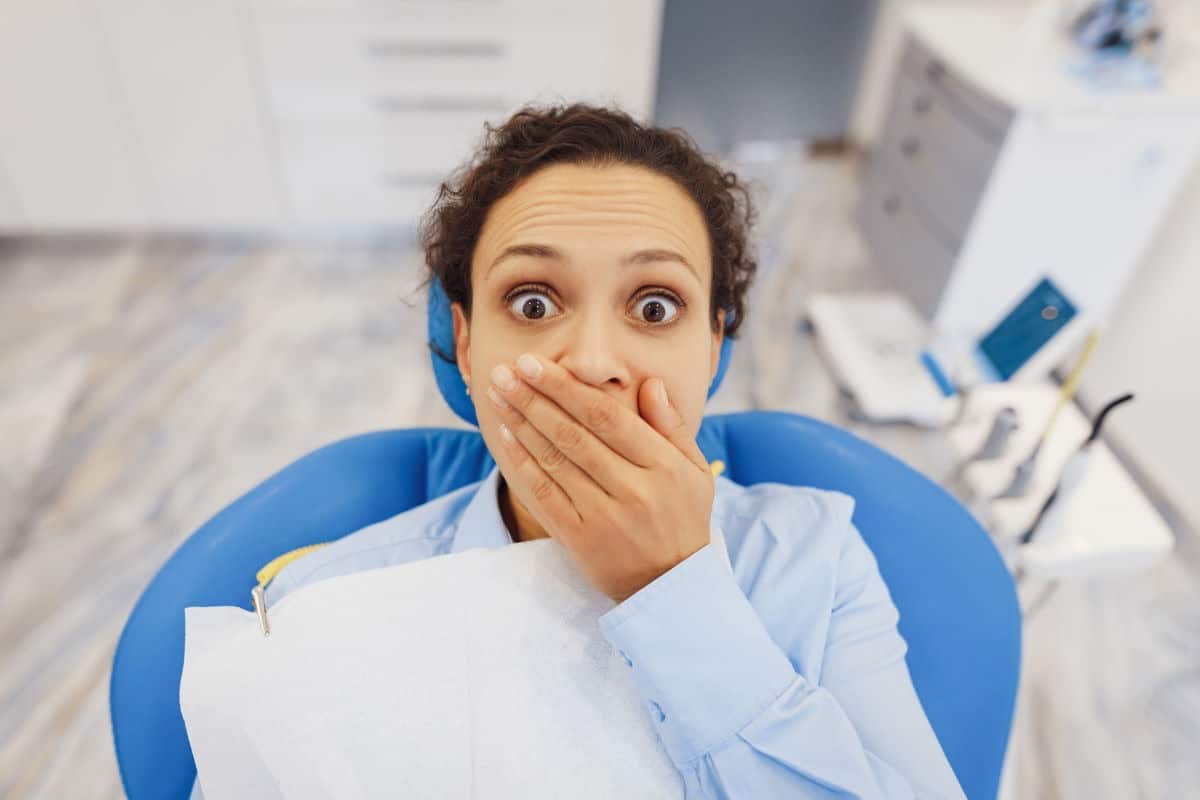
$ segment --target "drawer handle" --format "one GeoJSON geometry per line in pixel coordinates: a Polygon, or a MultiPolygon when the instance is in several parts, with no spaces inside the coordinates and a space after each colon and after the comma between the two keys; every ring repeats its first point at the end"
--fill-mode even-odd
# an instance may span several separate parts
{"type": "Polygon", "coordinates": [[[883,210],[890,215],[894,215],[900,210],[901,204],[900,198],[896,195],[893,194],[884,199],[883,206],[883,210]]]}
{"type": "Polygon", "coordinates": [[[479,59],[501,59],[506,55],[503,42],[478,41],[402,41],[375,40],[366,42],[364,48],[367,56],[375,59],[448,58],[479,59]]]}
{"type": "Polygon", "coordinates": [[[435,96],[419,97],[379,96],[371,99],[375,110],[386,113],[466,113],[479,114],[502,113],[508,106],[502,98],[489,96],[471,97],[435,96]]]}
{"type": "Polygon", "coordinates": [[[912,158],[917,156],[921,150],[919,140],[914,137],[906,137],[901,144],[901,152],[907,157],[912,158]]]}
{"type": "Polygon", "coordinates": [[[414,173],[387,172],[379,174],[379,179],[382,184],[390,188],[405,189],[416,188],[420,189],[429,188],[436,188],[446,176],[439,173],[414,173]]]}

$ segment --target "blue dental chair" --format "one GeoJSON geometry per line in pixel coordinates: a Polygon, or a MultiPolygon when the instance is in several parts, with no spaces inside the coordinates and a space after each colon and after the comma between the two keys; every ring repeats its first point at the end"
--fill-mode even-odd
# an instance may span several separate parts
{"type": "MultiPolygon", "coordinates": [[[[857,499],[853,521],[872,550],[900,614],[899,629],[909,645],[907,663],[926,714],[968,798],[995,798],[1015,704],[1020,658],[1020,615],[1013,581],[986,532],[960,504],[936,484],[889,454],[834,426],[789,412],[754,411],[705,417],[697,441],[708,460],[725,462],[725,476],[743,485],[769,481],[841,491],[857,499]]],[[[443,428],[415,428],[368,433],[330,444],[285,467],[213,517],[182,544],[151,581],[128,618],[115,653],[109,692],[113,737],[124,788],[130,798],[187,798],[197,774],[178,700],[184,652],[184,607],[226,605],[248,608],[256,571],[279,555],[307,545],[333,540],[485,477],[494,463],[478,431],[443,428]]],[[[455,365],[432,355],[437,384],[456,414],[475,425],[474,410],[455,365]]],[[[429,298],[429,339],[443,353],[454,353],[449,302],[435,280],[429,298]]],[[[733,342],[726,340],[709,396],[718,388],[728,365],[733,342]]]]}

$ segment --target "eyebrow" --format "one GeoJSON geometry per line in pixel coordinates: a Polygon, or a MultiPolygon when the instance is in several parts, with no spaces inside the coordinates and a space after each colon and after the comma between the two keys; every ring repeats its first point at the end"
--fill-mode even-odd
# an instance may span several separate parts
{"type": "MultiPolygon", "coordinates": [[[[703,283],[695,268],[679,253],[666,249],[657,248],[640,250],[625,256],[620,262],[622,266],[660,262],[675,262],[687,268],[699,283],[703,283]]],[[[485,274],[485,278],[500,262],[510,257],[524,256],[564,261],[566,256],[559,250],[549,245],[534,243],[527,243],[507,246],[492,263],[485,274]]]]}

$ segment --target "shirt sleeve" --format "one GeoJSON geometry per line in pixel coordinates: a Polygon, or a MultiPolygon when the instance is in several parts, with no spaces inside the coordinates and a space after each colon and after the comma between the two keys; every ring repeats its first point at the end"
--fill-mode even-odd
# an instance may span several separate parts
{"type": "Polygon", "coordinates": [[[683,777],[688,798],[836,797],[873,798],[964,798],[963,794],[917,698],[904,658],[906,646],[896,627],[898,615],[867,546],[853,526],[840,557],[839,576],[819,685],[798,674],[786,652],[775,642],[713,543],[708,544],[600,618],[603,635],[624,657],[669,756],[683,777]]]}

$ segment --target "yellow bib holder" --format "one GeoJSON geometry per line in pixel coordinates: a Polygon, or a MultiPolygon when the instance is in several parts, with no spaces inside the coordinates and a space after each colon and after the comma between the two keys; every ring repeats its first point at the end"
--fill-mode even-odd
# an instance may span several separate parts
{"type": "Polygon", "coordinates": [[[269,636],[270,629],[265,600],[265,588],[284,567],[307,554],[326,546],[330,542],[324,542],[306,546],[292,550],[272,560],[256,573],[257,584],[251,591],[252,604],[259,620],[264,637],[269,636]]]}

